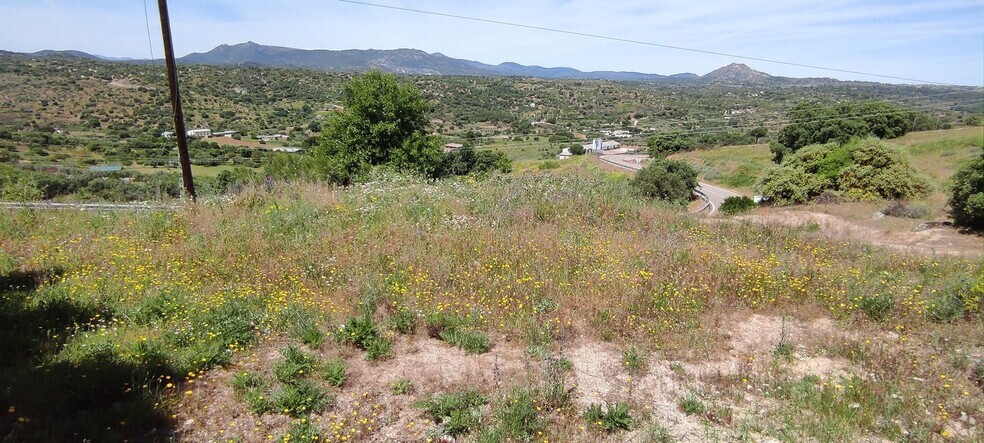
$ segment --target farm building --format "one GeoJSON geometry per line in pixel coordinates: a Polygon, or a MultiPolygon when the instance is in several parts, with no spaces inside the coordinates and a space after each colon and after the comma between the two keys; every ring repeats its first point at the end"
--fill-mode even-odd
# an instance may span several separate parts
{"type": "Polygon", "coordinates": [[[595,138],[593,142],[589,144],[583,145],[585,152],[590,153],[602,153],[601,152],[620,148],[621,144],[616,141],[605,141],[600,138],[595,138]]]}
{"type": "Polygon", "coordinates": [[[454,143],[448,143],[443,146],[443,151],[446,153],[455,151],[462,148],[463,146],[462,144],[454,143]]]}
{"type": "Polygon", "coordinates": [[[187,136],[190,137],[203,138],[211,136],[212,133],[210,129],[202,128],[200,129],[193,129],[187,131],[187,136]]]}

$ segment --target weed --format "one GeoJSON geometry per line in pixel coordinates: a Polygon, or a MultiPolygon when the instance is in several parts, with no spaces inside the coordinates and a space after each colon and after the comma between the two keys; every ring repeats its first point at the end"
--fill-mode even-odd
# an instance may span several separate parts
{"type": "Polygon", "coordinates": [[[487,335],[479,331],[468,331],[456,330],[445,330],[440,333],[440,339],[446,342],[465,351],[470,354],[481,354],[489,351],[491,347],[491,341],[487,335]]]}
{"type": "Polygon", "coordinates": [[[447,330],[455,330],[467,324],[466,319],[458,315],[445,312],[437,312],[426,315],[426,327],[429,336],[433,338],[439,338],[441,333],[447,330]]]}
{"type": "Polygon", "coordinates": [[[976,384],[984,391],[984,360],[980,360],[974,366],[971,371],[971,380],[976,384]]]}
{"type": "Polygon", "coordinates": [[[632,346],[622,352],[622,362],[624,367],[631,373],[639,373],[644,368],[645,362],[645,358],[635,346],[632,346]]]}
{"type": "Polygon", "coordinates": [[[530,441],[545,424],[539,417],[534,393],[522,388],[515,388],[506,396],[499,401],[496,407],[493,419],[493,426],[487,428],[478,436],[478,441],[530,441]]]}
{"type": "Polygon", "coordinates": [[[895,298],[888,292],[869,296],[862,296],[858,304],[862,311],[872,320],[877,322],[881,322],[885,320],[893,308],[895,303],[895,298]]]}
{"type": "Polygon", "coordinates": [[[647,443],[671,443],[675,441],[675,439],[666,427],[657,422],[653,422],[645,431],[643,434],[643,441],[647,443]]]}
{"type": "Polygon", "coordinates": [[[370,361],[374,361],[388,358],[392,356],[392,342],[386,338],[380,337],[369,342],[365,355],[366,360],[370,361]]]}
{"type": "Polygon", "coordinates": [[[242,372],[236,374],[230,382],[236,394],[243,395],[250,389],[262,389],[269,385],[269,381],[260,375],[250,372],[242,372]]]}
{"type": "Polygon", "coordinates": [[[391,325],[394,331],[403,334],[412,334],[416,329],[417,316],[413,312],[407,309],[399,309],[390,320],[391,325]]]}
{"type": "Polygon", "coordinates": [[[318,361],[317,357],[306,352],[292,345],[289,345],[281,351],[284,359],[275,364],[274,369],[274,374],[278,381],[287,384],[295,383],[302,378],[312,373],[318,361]]]}
{"type": "Polygon", "coordinates": [[[487,402],[486,398],[474,390],[463,391],[436,395],[416,403],[415,406],[424,410],[429,417],[441,426],[444,433],[453,437],[468,433],[476,428],[480,424],[481,412],[479,408],[487,402]]]}
{"type": "Polygon", "coordinates": [[[297,304],[291,304],[280,314],[279,319],[280,326],[286,331],[290,337],[303,343],[313,348],[319,346],[325,340],[325,334],[317,327],[317,314],[314,313],[297,304]]]}
{"type": "Polygon", "coordinates": [[[277,441],[285,443],[290,442],[303,442],[318,441],[324,433],[321,429],[314,425],[311,421],[306,418],[301,418],[301,419],[294,421],[286,433],[277,441]]]}
{"type": "Polygon", "coordinates": [[[347,372],[348,366],[343,359],[336,357],[325,363],[322,369],[322,377],[331,385],[337,387],[341,387],[344,383],[347,377],[346,370],[347,372]]]}
{"type": "Polygon", "coordinates": [[[395,395],[408,395],[414,393],[414,386],[412,380],[408,379],[398,379],[391,384],[391,392],[395,395]]]}
{"type": "Polygon", "coordinates": [[[786,327],[786,318],[783,316],[781,327],[779,340],[772,352],[774,357],[789,361],[793,360],[794,346],[791,340],[789,339],[786,327]]]}
{"type": "Polygon", "coordinates": [[[338,333],[339,340],[346,343],[350,343],[361,349],[366,350],[372,342],[376,341],[380,336],[379,328],[372,318],[366,315],[359,317],[351,317],[338,333]]]}
{"type": "Polygon", "coordinates": [[[293,416],[304,416],[310,413],[319,413],[322,409],[333,401],[333,397],[316,384],[307,380],[299,380],[290,384],[285,384],[281,390],[275,396],[273,400],[273,405],[278,412],[293,416]]]}
{"type": "Polygon", "coordinates": [[[688,415],[701,415],[705,413],[707,409],[697,396],[691,393],[679,401],[678,405],[683,412],[688,415]]]}
{"type": "Polygon", "coordinates": [[[959,297],[952,295],[943,295],[929,300],[929,306],[927,310],[927,315],[930,320],[935,323],[950,323],[964,315],[964,307],[963,302],[959,297]]]}
{"type": "Polygon", "coordinates": [[[234,391],[239,397],[243,399],[252,412],[259,414],[266,412],[272,409],[272,404],[265,394],[267,388],[269,387],[270,381],[261,375],[249,372],[236,373],[230,383],[234,391]]]}
{"type": "Polygon", "coordinates": [[[603,406],[598,404],[591,404],[584,413],[583,416],[588,423],[599,426],[608,432],[614,432],[620,430],[630,430],[633,425],[633,420],[630,414],[628,405],[623,402],[613,403],[607,403],[603,406]]]}

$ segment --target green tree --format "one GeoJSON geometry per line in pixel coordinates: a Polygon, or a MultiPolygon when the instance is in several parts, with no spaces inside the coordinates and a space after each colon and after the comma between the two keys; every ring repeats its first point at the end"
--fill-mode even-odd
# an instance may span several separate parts
{"type": "Polygon", "coordinates": [[[320,175],[336,183],[347,184],[367,173],[372,166],[387,165],[403,171],[432,175],[440,171],[441,154],[439,144],[435,138],[427,135],[429,105],[418,90],[412,85],[402,83],[393,75],[373,71],[355,78],[345,85],[343,95],[344,111],[335,113],[322,130],[319,144],[311,150],[317,161],[320,175]]]}
{"type": "Polygon", "coordinates": [[[952,177],[951,196],[949,200],[952,215],[956,224],[962,226],[977,230],[984,230],[984,149],[982,149],[981,156],[969,161],[952,177]]]}
{"type": "Polygon", "coordinates": [[[586,151],[582,144],[574,143],[568,147],[569,151],[571,154],[576,156],[580,155],[584,155],[586,151]]]}
{"type": "Polygon", "coordinates": [[[661,158],[654,158],[648,165],[638,172],[632,180],[631,185],[644,195],[676,203],[683,203],[689,200],[698,184],[697,179],[698,171],[686,161],[661,158]]]}
{"type": "Polygon", "coordinates": [[[761,138],[767,136],[769,131],[764,127],[757,127],[749,131],[749,136],[755,138],[757,144],[761,138]]]}
{"type": "Polygon", "coordinates": [[[647,143],[649,154],[654,157],[668,155],[672,153],[689,149],[693,146],[692,140],[680,133],[674,132],[669,133],[663,133],[655,135],[649,139],[647,143]]]}

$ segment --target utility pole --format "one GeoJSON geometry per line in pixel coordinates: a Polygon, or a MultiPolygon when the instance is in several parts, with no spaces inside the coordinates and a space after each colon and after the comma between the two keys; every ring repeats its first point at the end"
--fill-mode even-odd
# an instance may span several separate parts
{"type": "Polygon", "coordinates": [[[181,166],[183,183],[186,195],[193,203],[196,198],[187,143],[186,132],[178,87],[177,70],[175,61],[166,0],[158,0],[168,78],[175,125],[175,133],[178,143],[179,158],[181,166]]]}

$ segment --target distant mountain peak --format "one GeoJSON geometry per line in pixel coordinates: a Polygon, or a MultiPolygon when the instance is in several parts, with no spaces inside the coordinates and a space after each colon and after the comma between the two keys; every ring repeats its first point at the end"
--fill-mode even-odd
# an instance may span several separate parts
{"type": "Polygon", "coordinates": [[[715,70],[701,77],[702,80],[713,82],[741,83],[758,82],[766,81],[773,78],[770,74],[755,70],[744,64],[740,63],[732,63],[728,65],[715,70]]]}

